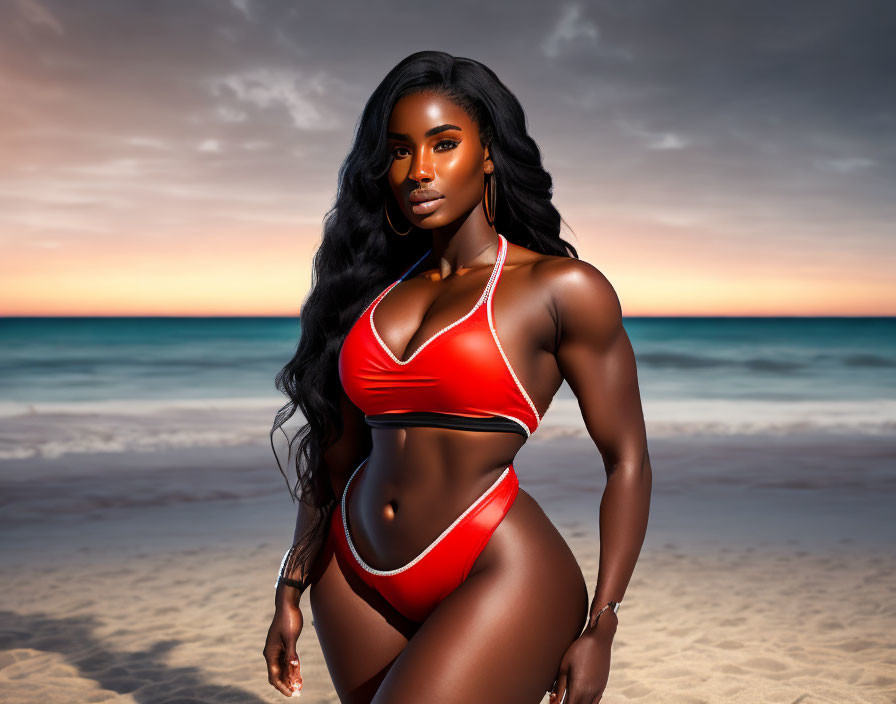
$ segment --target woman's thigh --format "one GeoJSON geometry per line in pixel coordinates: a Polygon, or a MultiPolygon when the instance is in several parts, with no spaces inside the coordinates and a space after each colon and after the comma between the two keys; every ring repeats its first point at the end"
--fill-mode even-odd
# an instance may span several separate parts
{"type": "Polygon", "coordinates": [[[417,628],[417,624],[408,620],[340,563],[331,551],[325,558],[328,562],[317,581],[309,587],[313,623],[333,683],[342,704],[368,704],[391,666],[417,628]]]}
{"type": "Polygon", "coordinates": [[[535,500],[521,489],[514,503],[475,562],[468,578],[429,615],[389,669],[373,700],[375,704],[488,702],[492,704],[537,704],[552,685],[564,653],[581,632],[587,616],[588,594],[582,572],[568,545],[535,500]]]}

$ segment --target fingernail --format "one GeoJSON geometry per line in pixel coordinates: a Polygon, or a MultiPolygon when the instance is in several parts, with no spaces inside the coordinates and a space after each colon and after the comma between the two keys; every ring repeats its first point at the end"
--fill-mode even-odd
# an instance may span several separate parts
{"type": "Polygon", "coordinates": [[[300,662],[296,659],[297,660],[292,660],[291,659],[290,664],[294,665],[298,665],[299,663],[300,662]]]}

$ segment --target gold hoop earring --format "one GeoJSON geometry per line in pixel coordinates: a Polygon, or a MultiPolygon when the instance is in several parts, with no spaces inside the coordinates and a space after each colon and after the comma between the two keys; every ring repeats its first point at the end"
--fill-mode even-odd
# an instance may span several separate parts
{"type": "Polygon", "coordinates": [[[391,229],[397,234],[401,236],[406,235],[410,232],[413,227],[410,223],[409,229],[405,232],[400,232],[396,230],[389,217],[388,212],[388,198],[384,203],[384,212],[388,223],[391,229]]]}
{"type": "Polygon", "coordinates": [[[487,221],[490,226],[494,226],[494,219],[496,207],[496,174],[493,170],[491,173],[487,183],[484,206],[485,213],[487,221]]]}

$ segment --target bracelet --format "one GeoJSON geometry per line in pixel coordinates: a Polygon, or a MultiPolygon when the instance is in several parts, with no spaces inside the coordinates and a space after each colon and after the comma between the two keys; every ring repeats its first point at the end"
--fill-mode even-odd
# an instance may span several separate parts
{"type": "Polygon", "coordinates": [[[295,547],[293,544],[284,554],[279,567],[278,572],[277,578],[274,585],[275,589],[279,586],[280,579],[283,575],[284,568],[290,555],[295,547]]]}
{"type": "Polygon", "coordinates": [[[303,592],[306,587],[306,583],[288,578],[284,577],[279,577],[276,586],[282,584],[299,589],[299,590],[303,592]]]}
{"type": "Polygon", "coordinates": [[[618,613],[619,606],[621,605],[621,602],[610,601],[600,609],[593,618],[593,622],[592,627],[597,624],[597,622],[601,614],[609,608],[615,613],[618,613]]]}
{"type": "Polygon", "coordinates": [[[285,567],[290,556],[297,546],[297,544],[294,544],[286,551],[281,561],[280,567],[278,571],[278,575],[274,585],[275,590],[282,584],[296,588],[303,592],[307,585],[306,582],[292,579],[284,576],[285,567]]]}

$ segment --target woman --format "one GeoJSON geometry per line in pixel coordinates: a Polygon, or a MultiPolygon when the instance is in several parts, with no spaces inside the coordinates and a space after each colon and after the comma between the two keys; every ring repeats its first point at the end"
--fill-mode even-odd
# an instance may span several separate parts
{"type": "Polygon", "coordinates": [[[614,289],[596,268],[579,260],[574,248],[559,237],[560,216],[550,201],[552,181],[527,130],[521,105],[497,77],[481,63],[429,50],[410,55],[389,73],[365,106],[353,146],[340,172],[340,190],[314,261],[314,281],[301,313],[302,332],[296,355],[278,375],[277,386],[292,399],[279,413],[271,434],[300,407],[308,423],[298,432],[296,496],[300,501],[293,546],[284,557],[276,587],[276,609],[264,650],[271,685],[287,696],[299,691],[302,679],[295,645],[303,625],[299,596],[309,584],[314,626],[341,702],[539,702],[550,688],[552,702],[597,702],[607,682],[618,608],[640,552],[647,524],[651,477],[634,359],[614,289]],[[597,587],[590,608],[583,574],[566,542],[532,497],[520,487],[511,462],[543,416],[564,378],[576,395],[609,477],[600,512],[601,556],[597,587]]]}

